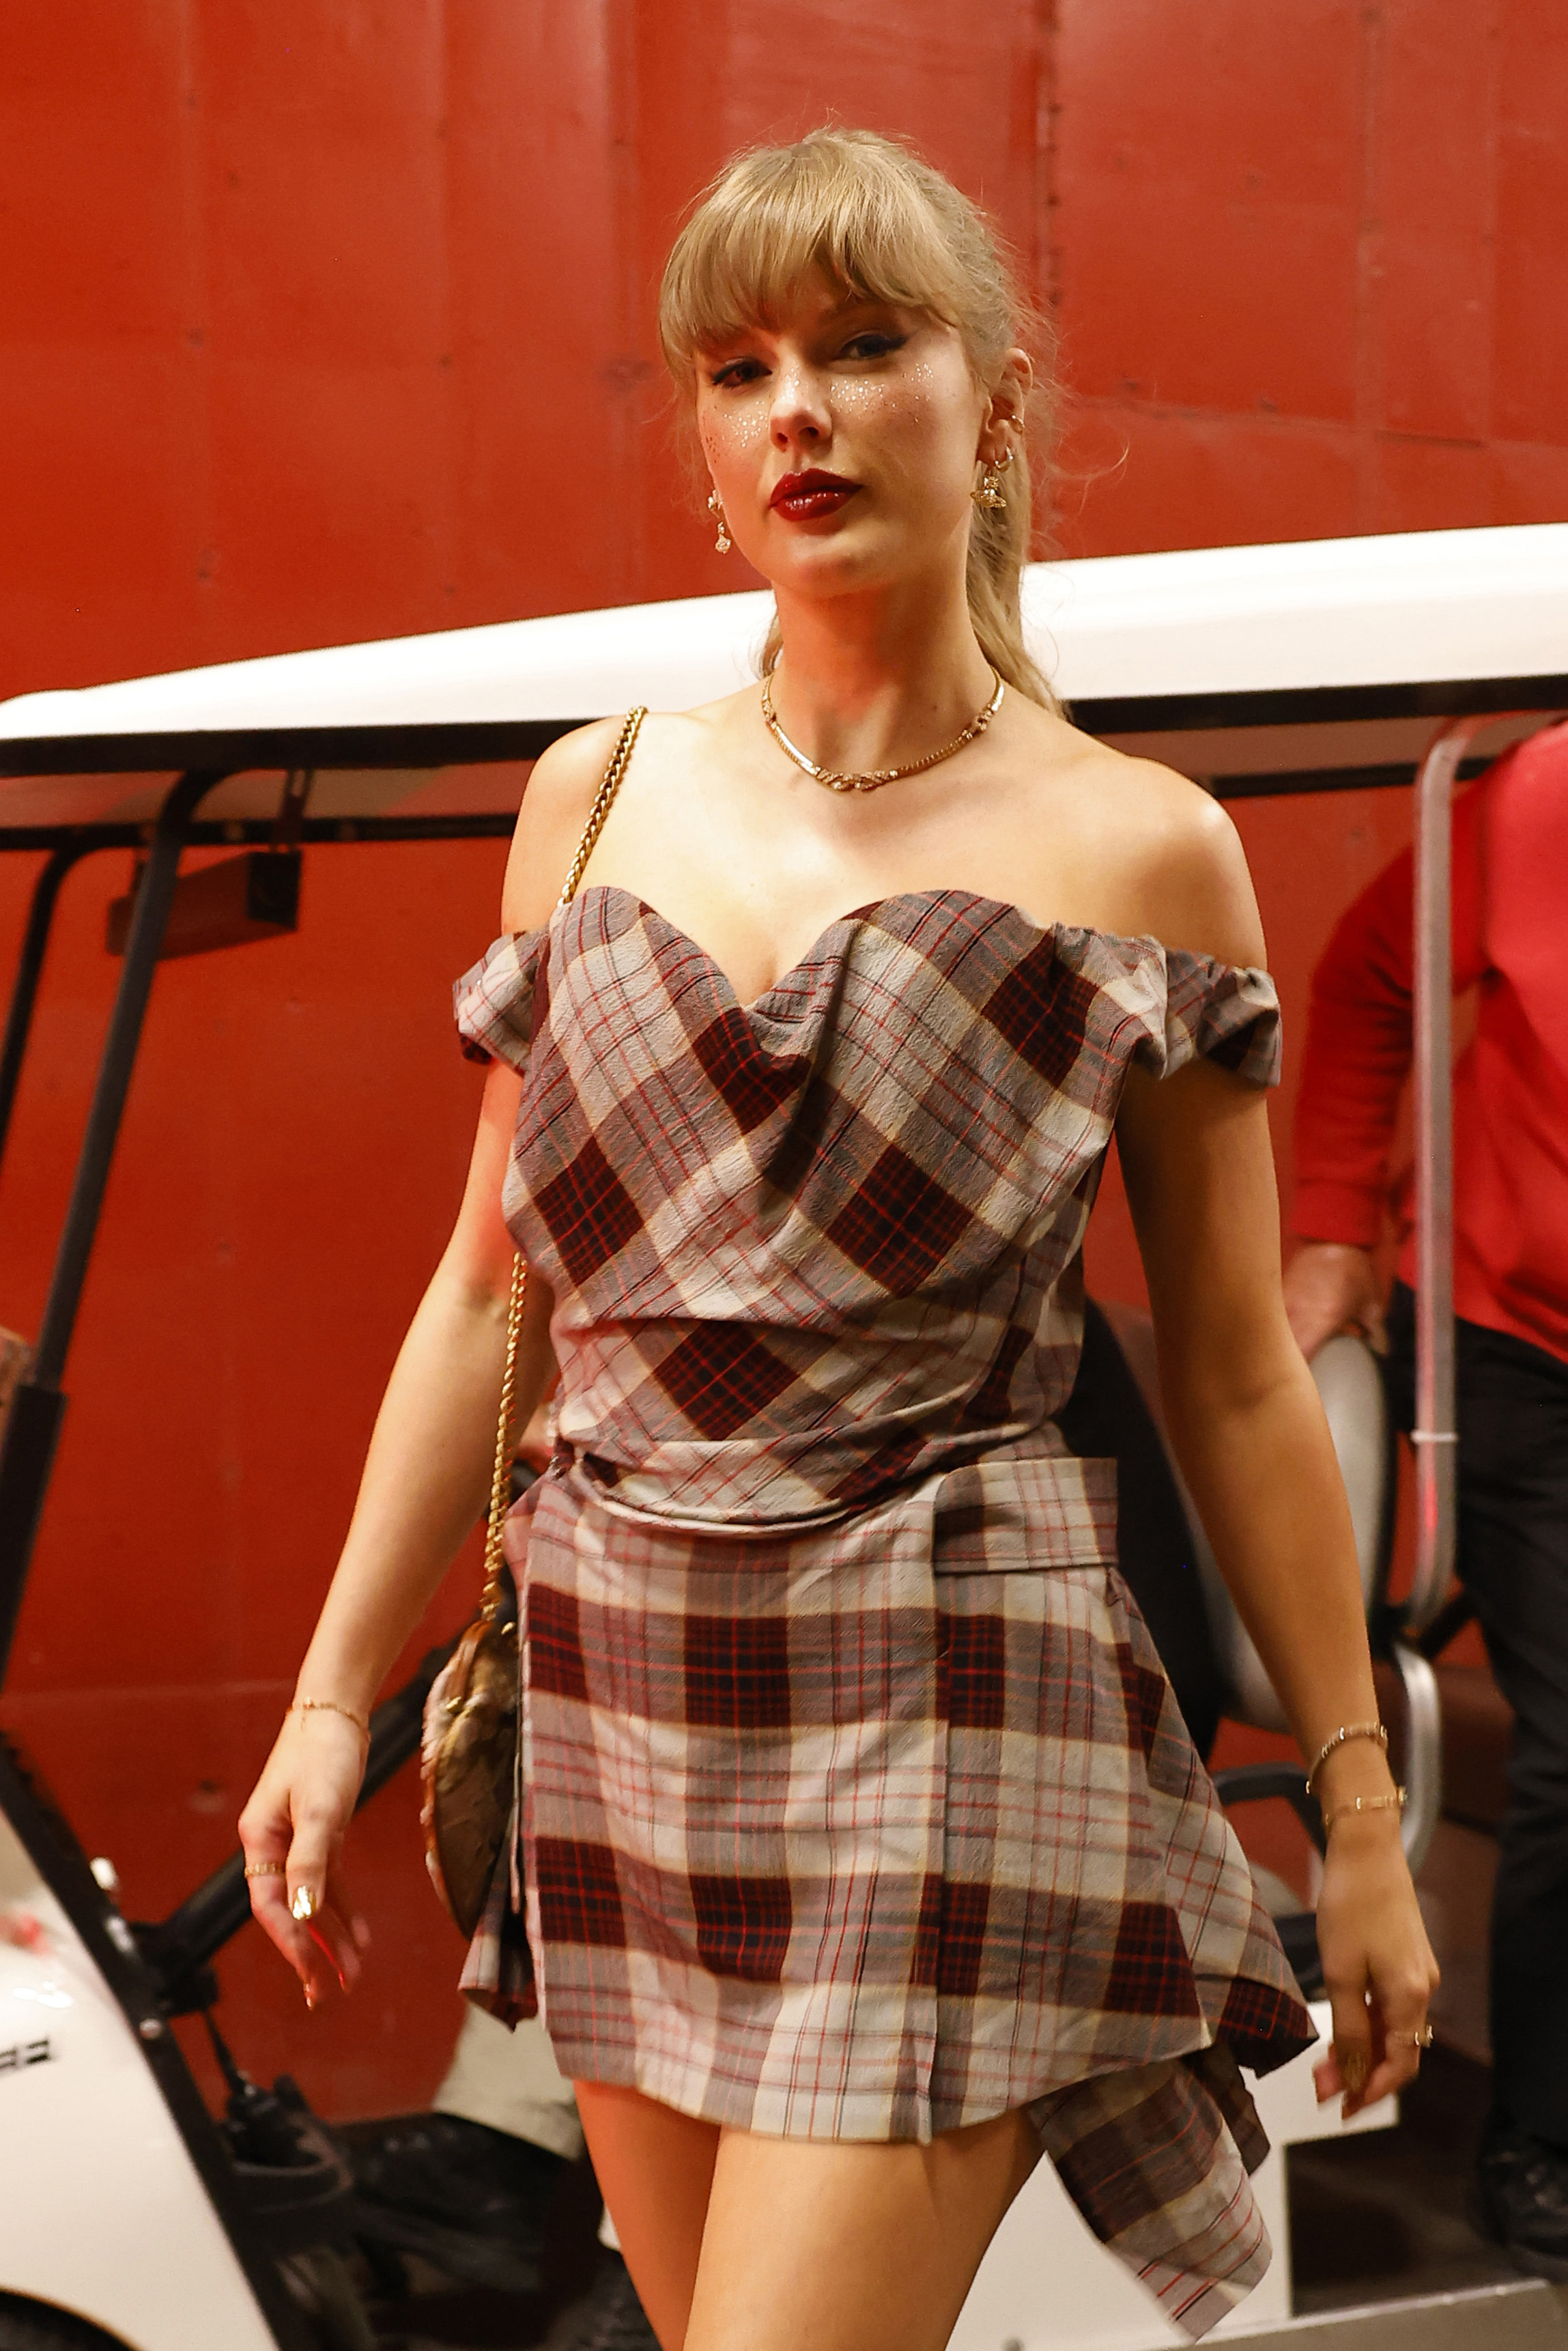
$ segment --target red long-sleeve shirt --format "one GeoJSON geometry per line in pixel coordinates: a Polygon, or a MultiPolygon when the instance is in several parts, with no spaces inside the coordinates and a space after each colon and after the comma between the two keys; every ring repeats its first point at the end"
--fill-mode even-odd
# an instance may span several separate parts
{"type": "MultiPolygon", "coordinates": [[[[1454,1069],[1455,1302],[1460,1317],[1513,1334],[1568,1361],[1568,725],[1534,736],[1498,762],[1456,801],[1453,839],[1453,969],[1456,994],[1478,987],[1475,1035],[1454,1069]]],[[[1413,858],[1407,851],[1372,883],[1343,917],[1315,971],[1302,1081],[1296,1115],[1294,1230],[1303,1238],[1372,1246],[1381,1235],[1389,1190],[1388,1160],[1400,1093],[1412,1061],[1413,858]]],[[[1400,1274],[1415,1280],[1408,1179],[1396,1202],[1403,1237],[1400,1274]]]]}

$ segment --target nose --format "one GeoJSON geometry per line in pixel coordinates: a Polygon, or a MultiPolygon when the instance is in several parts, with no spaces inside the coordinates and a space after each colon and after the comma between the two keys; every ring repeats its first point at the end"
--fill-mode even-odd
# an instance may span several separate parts
{"type": "Polygon", "coordinates": [[[799,356],[781,357],[776,369],[769,422],[773,445],[781,452],[801,447],[818,450],[831,438],[831,416],[823,376],[799,356]]]}

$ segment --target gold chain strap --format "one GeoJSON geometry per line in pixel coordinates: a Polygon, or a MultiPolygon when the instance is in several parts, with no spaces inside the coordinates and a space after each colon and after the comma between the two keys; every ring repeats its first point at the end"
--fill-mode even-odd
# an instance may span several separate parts
{"type": "Polygon", "coordinates": [[[510,1502],[510,1471],[514,1449],[513,1422],[518,1342],[528,1290],[528,1264],[520,1253],[514,1258],[507,1317],[506,1359],[501,1391],[498,1426],[485,1548],[485,1577],[480,1613],[485,1619],[494,1619],[500,1605],[504,1528],[510,1502]]]}
{"type": "Polygon", "coordinates": [[[630,712],[591,808],[559,903],[565,906],[574,896],[631,758],[646,708],[639,706],[630,712]]]}
{"type": "MultiPolygon", "coordinates": [[[[493,1620],[500,1605],[505,1521],[508,1511],[515,1433],[513,1427],[518,1343],[528,1291],[528,1265],[520,1252],[514,1259],[508,1307],[506,1354],[485,1551],[485,1579],[480,1614],[493,1620]]],[[[629,762],[645,711],[641,705],[629,714],[591,808],[559,904],[565,905],[573,898],[629,762]]]]}

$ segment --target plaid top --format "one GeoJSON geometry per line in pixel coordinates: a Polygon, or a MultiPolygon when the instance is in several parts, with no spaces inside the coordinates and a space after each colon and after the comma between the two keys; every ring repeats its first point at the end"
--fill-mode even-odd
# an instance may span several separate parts
{"type": "Polygon", "coordinates": [[[1084,2213],[1198,2334],[1268,2260],[1241,2158],[1258,2151],[1234,2058],[1263,2070],[1314,2036],[1115,1562],[1114,1465],[1071,1457],[1052,1420],[1072,1387],[1082,1332],[1080,1249],[1130,1063],[1167,1074],[1201,1052],[1255,1084],[1278,1076],[1278,1002],[1266,975],[1081,928],[1036,926],[1018,909],[960,890],[902,893],[841,917],[772,988],[746,1007],[703,949],[625,889],[591,885],[539,931],[501,939],[456,990],[465,1049],[525,1074],[504,1207],[518,1247],[552,1288],[562,1378],[558,1458],[507,1527],[524,1605],[523,1797],[515,1879],[527,1947],[498,1883],[465,1982],[514,2017],[538,2001],[569,2075],[631,2084],[679,2109],[744,2128],[810,2136],[915,2139],[1029,2105],[1084,2213]]]}
{"type": "Polygon", "coordinates": [[[1103,1466],[1074,1462],[1051,1422],[1072,1389],[1082,1331],[1078,1257],[1129,1061],[1165,1074],[1202,1052],[1260,1084],[1278,1078],[1278,1004],[1267,976],[1082,929],[1039,929],[1017,910],[960,892],[909,893],[841,918],[768,992],[744,1008],[709,956],[653,910],[619,888],[589,887],[546,930],[502,939],[458,987],[457,1019],[469,1051],[528,1071],[505,1205],[520,1249],[555,1290],[563,1440],[621,1501],[654,1514],[737,1525],[838,1517],[932,1470],[1017,1445],[1051,1458],[1061,1522],[1049,1531],[1053,1559],[1113,1559],[1113,1491],[1103,1466]]]}

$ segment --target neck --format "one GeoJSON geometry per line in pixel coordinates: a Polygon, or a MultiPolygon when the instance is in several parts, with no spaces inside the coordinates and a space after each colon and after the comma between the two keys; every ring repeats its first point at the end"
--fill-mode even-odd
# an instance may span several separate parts
{"type": "Polygon", "coordinates": [[[908,582],[873,593],[810,598],[780,589],[777,592],[782,649],[773,695],[780,724],[795,743],[821,765],[855,773],[898,766],[960,730],[988,702],[995,688],[992,673],[975,635],[961,580],[908,582]]]}

